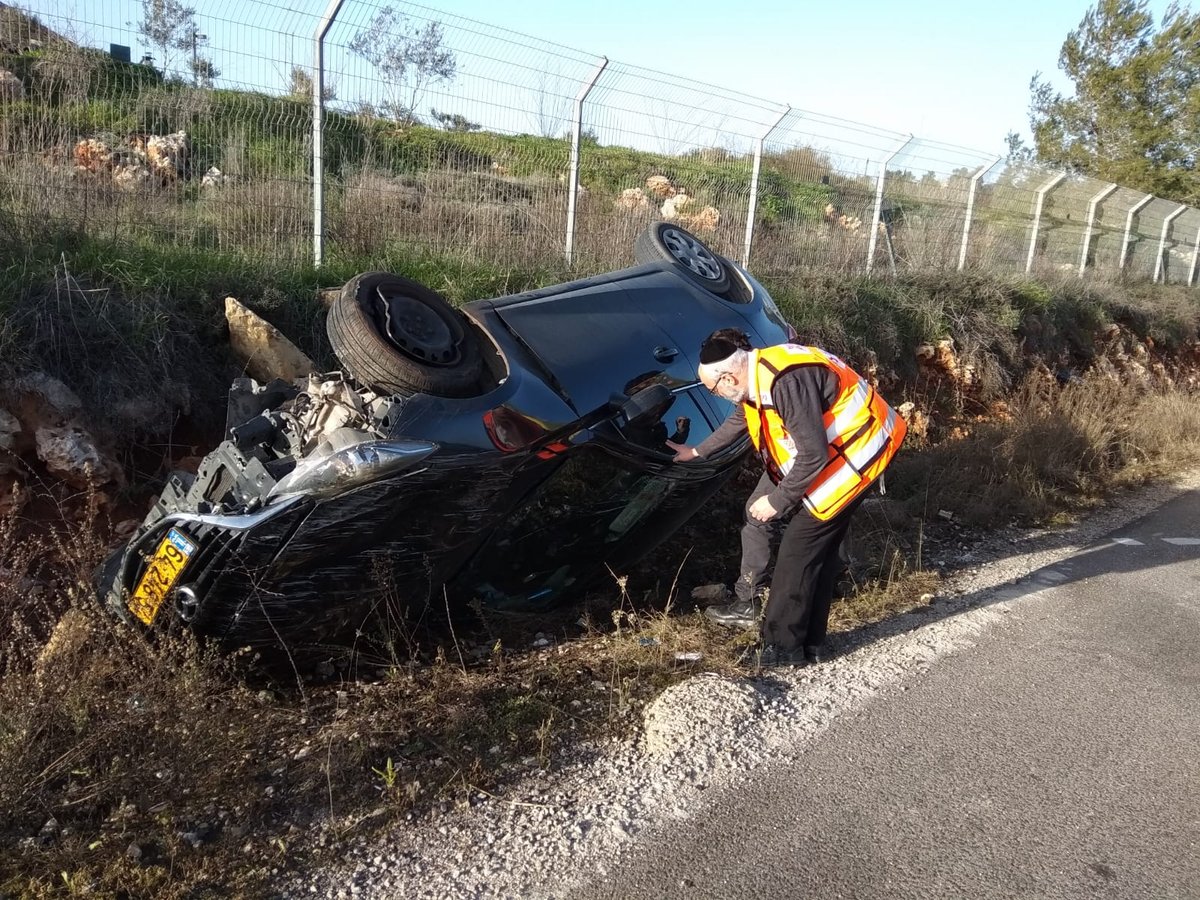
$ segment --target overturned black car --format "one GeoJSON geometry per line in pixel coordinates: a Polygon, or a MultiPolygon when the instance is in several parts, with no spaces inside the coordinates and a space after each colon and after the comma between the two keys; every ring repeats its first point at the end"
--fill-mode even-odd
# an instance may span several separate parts
{"type": "Polygon", "coordinates": [[[449,609],[470,605],[541,610],[645,556],[698,510],[740,463],[749,441],[701,464],[675,466],[666,439],[696,444],[719,425],[731,408],[696,381],[698,345],[715,328],[737,327],[761,347],[787,340],[793,333],[760,283],[682,228],[657,222],[637,238],[634,267],[504,298],[475,301],[455,310],[427,287],[387,273],[364,273],[347,283],[327,314],[327,334],[345,372],[266,384],[239,378],[230,392],[226,438],[192,474],[173,473],[150,513],[126,545],[113,552],[95,576],[101,601],[128,621],[155,628],[182,623],[199,634],[235,646],[305,645],[361,629],[387,592],[449,609]]]}

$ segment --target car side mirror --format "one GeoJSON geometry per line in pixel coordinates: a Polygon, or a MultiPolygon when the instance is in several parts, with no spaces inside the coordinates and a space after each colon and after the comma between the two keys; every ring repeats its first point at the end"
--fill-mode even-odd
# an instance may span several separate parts
{"type": "Polygon", "coordinates": [[[635,393],[620,405],[618,415],[622,425],[634,424],[650,415],[658,415],[672,402],[672,395],[669,388],[661,384],[653,384],[635,393]]]}

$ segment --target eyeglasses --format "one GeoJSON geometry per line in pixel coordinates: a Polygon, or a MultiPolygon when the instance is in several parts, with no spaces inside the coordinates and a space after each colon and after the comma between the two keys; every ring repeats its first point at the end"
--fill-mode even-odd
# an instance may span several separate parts
{"type": "Polygon", "coordinates": [[[729,373],[722,373],[714,382],[712,386],[707,388],[707,389],[711,395],[719,397],[720,396],[718,389],[723,379],[727,377],[729,373]]]}

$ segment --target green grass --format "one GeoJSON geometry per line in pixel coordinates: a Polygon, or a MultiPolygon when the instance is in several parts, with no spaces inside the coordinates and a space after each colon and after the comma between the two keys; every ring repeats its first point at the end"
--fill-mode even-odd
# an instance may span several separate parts
{"type": "MultiPolygon", "coordinates": [[[[317,295],[370,268],[394,271],[435,287],[455,303],[516,292],[574,277],[559,260],[546,264],[530,259],[501,264],[457,254],[416,251],[406,244],[393,244],[378,254],[354,256],[334,253],[322,270],[231,250],[188,247],[141,237],[108,240],[81,233],[49,230],[26,240],[8,236],[0,272],[0,377],[43,368],[75,389],[101,420],[115,398],[146,397],[196,417],[202,427],[222,420],[224,390],[236,370],[226,348],[222,298],[231,294],[270,319],[325,368],[335,368],[324,333],[324,309],[317,295]]],[[[1044,282],[958,274],[905,275],[891,280],[804,274],[763,280],[803,339],[830,348],[861,367],[875,361],[886,378],[910,381],[917,375],[914,347],[946,338],[953,339],[961,358],[979,373],[982,401],[1001,396],[1024,375],[1030,352],[1051,362],[1085,366],[1096,356],[1096,334],[1111,323],[1119,322],[1160,350],[1176,350],[1197,337],[1197,305],[1185,288],[1162,285],[1152,290],[1083,285],[1074,279],[1044,282]]]]}

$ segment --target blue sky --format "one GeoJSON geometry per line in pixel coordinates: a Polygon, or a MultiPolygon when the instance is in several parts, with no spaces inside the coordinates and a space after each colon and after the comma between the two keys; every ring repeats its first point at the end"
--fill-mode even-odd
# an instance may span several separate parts
{"type": "MultiPolygon", "coordinates": [[[[488,19],[490,11],[500,12],[507,27],[678,75],[687,76],[816,111],[955,144],[1001,153],[1008,129],[1028,134],[1029,81],[1037,70],[1058,78],[1057,59],[1066,34],[1078,25],[1090,4],[1079,0],[1011,0],[995,5],[965,0],[820,0],[740,0],[736,3],[707,0],[649,3],[633,0],[574,3],[539,0],[500,5],[482,0],[462,0],[446,7],[473,18],[488,19]]],[[[1157,18],[1168,5],[1162,0],[1151,4],[1157,18]]]]}
{"type": "MultiPolygon", "coordinates": [[[[423,102],[511,132],[539,130],[530,109],[530,85],[535,79],[562,117],[578,84],[602,53],[614,60],[588,120],[606,143],[654,144],[721,143],[741,149],[785,103],[829,118],[865,123],[879,132],[815,124],[796,127],[796,142],[850,141],[847,166],[864,166],[893,146],[898,132],[979,151],[973,154],[928,152],[913,168],[970,165],[1003,152],[1006,131],[1028,134],[1029,80],[1039,70],[1061,84],[1056,64],[1061,43],[1090,6],[1082,0],[1011,0],[1003,5],[928,0],[924,2],[743,0],[739,2],[612,0],[586,3],[531,0],[500,4],[482,0],[430,1],[423,7],[396,2],[415,17],[446,22],[447,40],[459,54],[459,77],[453,86],[434,89],[423,102]],[[716,101],[654,71],[718,86],[726,96],[716,101]],[[729,95],[732,91],[753,96],[755,103],[729,95]]],[[[211,44],[210,53],[224,74],[221,84],[279,91],[292,62],[310,60],[312,30],[327,0],[189,0],[211,44]]],[[[127,24],[140,16],[138,0],[27,0],[24,5],[55,27],[68,22],[93,44],[130,43],[139,57],[138,37],[127,24]]],[[[385,0],[348,0],[331,38],[331,60],[341,100],[370,95],[370,69],[343,48],[385,0]]],[[[1155,0],[1151,9],[1160,16],[1168,0],[1155,0]]]]}

